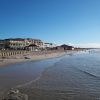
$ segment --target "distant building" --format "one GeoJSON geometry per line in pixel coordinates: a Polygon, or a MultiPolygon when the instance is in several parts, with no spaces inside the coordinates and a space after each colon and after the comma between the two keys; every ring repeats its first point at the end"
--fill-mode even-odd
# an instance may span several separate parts
{"type": "Polygon", "coordinates": [[[30,46],[31,44],[35,45],[39,48],[43,48],[43,42],[39,39],[25,38],[8,38],[10,39],[0,40],[0,48],[3,49],[1,48],[9,49],[22,50],[24,50],[26,46],[30,46]]]}
{"type": "Polygon", "coordinates": [[[0,50],[6,49],[5,48],[5,40],[0,40],[0,50]]]}
{"type": "Polygon", "coordinates": [[[60,46],[57,46],[56,49],[60,51],[64,51],[64,48],[60,46]]]}
{"type": "Polygon", "coordinates": [[[37,45],[33,44],[30,45],[25,47],[25,50],[32,51],[39,51],[39,47],[37,45]]]}
{"type": "Polygon", "coordinates": [[[32,38],[26,38],[25,41],[25,46],[29,46],[30,44],[34,44],[34,42],[32,38]]]}
{"type": "Polygon", "coordinates": [[[29,46],[29,45],[33,44],[39,47],[39,48],[43,48],[43,44],[42,40],[38,39],[26,38],[25,41],[25,46],[29,46]]]}
{"type": "Polygon", "coordinates": [[[56,45],[52,43],[44,43],[44,48],[49,49],[56,47],[56,45]]]}
{"type": "Polygon", "coordinates": [[[73,46],[69,46],[69,45],[64,44],[60,46],[64,48],[64,50],[74,50],[74,47],[73,46]]]}
{"type": "Polygon", "coordinates": [[[43,48],[43,42],[39,39],[33,39],[33,44],[37,45],[39,48],[43,48]]]}
{"type": "Polygon", "coordinates": [[[5,39],[5,48],[10,49],[24,49],[24,48],[26,44],[25,43],[25,39],[19,38],[13,38],[15,39],[11,38],[9,39],[5,39]]]}

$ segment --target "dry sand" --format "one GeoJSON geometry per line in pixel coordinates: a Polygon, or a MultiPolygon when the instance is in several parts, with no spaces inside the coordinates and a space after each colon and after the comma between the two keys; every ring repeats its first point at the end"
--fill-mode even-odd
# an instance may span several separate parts
{"type": "Polygon", "coordinates": [[[63,52],[58,52],[56,53],[52,53],[48,54],[50,53],[46,54],[34,55],[33,54],[23,55],[18,55],[6,58],[4,58],[2,59],[1,57],[0,62],[0,66],[6,66],[4,65],[14,64],[20,62],[30,61],[35,60],[40,60],[54,57],[58,57],[63,55],[67,53],[63,52]]]}

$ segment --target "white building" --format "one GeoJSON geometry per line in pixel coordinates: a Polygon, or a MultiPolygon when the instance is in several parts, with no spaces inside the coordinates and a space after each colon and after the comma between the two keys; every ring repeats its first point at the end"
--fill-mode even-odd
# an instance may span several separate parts
{"type": "Polygon", "coordinates": [[[56,44],[52,43],[44,43],[44,48],[52,48],[56,47],[56,44]]]}

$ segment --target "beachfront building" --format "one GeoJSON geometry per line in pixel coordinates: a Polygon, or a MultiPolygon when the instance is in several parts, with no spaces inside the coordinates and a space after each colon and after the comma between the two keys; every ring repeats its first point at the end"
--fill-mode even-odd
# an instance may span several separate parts
{"type": "Polygon", "coordinates": [[[41,48],[43,48],[43,44],[42,40],[38,39],[26,38],[25,39],[25,46],[28,46],[33,44],[41,48]]]}
{"type": "Polygon", "coordinates": [[[64,51],[64,48],[60,46],[56,46],[56,48],[55,49],[59,51],[64,51]]]}
{"type": "Polygon", "coordinates": [[[73,46],[69,46],[69,45],[64,44],[60,46],[64,48],[64,50],[74,50],[74,47],[73,46]]]}
{"type": "Polygon", "coordinates": [[[44,43],[44,48],[48,49],[52,49],[52,48],[56,47],[56,44],[50,43],[44,43]]]}
{"type": "MultiPolygon", "coordinates": [[[[32,45],[36,45],[38,48],[43,48],[43,42],[39,39],[25,38],[11,38],[3,40],[4,42],[5,40],[4,45],[5,49],[9,49],[22,50],[27,49],[25,47],[32,45]]],[[[3,43],[1,41],[1,47],[3,47],[3,43]]]]}
{"type": "Polygon", "coordinates": [[[4,50],[5,48],[5,41],[4,40],[0,40],[0,50],[4,50]]]}
{"type": "Polygon", "coordinates": [[[40,48],[43,48],[43,42],[39,39],[33,39],[33,44],[34,44],[40,48]]]}
{"type": "Polygon", "coordinates": [[[23,39],[25,40],[25,46],[30,46],[28,45],[34,44],[34,40],[31,38],[27,38],[23,39]]]}
{"type": "Polygon", "coordinates": [[[33,44],[30,45],[25,47],[25,50],[32,51],[39,51],[39,47],[37,45],[33,44]]]}
{"type": "Polygon", "coordinates": [[[26,41],[26,46],[37,46],[39,48],[43,48],[43,41],[39,39],[36,39],[28,38],[24,41],[26,41]]]}
{"type": "Polygon", "coordinates": [[[25,43],[25,39],[19,38],[12,38],[8,39],[5,39],[5,48],[8,49],[17,49],[15,50],[20,49],[20,50],[24,49],[24,48],[26,44],[25,43]]]}

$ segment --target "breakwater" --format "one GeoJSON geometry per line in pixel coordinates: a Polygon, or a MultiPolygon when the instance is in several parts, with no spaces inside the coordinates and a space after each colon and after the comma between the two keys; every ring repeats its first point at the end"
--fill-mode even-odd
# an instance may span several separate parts
{"type": "Polygon", "coordinates": [[[65,51],[59,50],[55,50],[41,51],[33,51],[19,50],[0,50],[0,58],[7,57],[12,57],[13,55],[13,57],[17,55],[19,56],[23,55],[28,56],[26,55],[30,55],[33,56],[31,55],[35,56],[34,55],[38,56],[39,55],[43,55],[55,53],[60,53],[65,51]]]}
{"type": "Polygon", "coordinates": [[[18,55],[21,54],[19,55],[24,54],[30,53],[28,52],[30,51],[20,50],[1,50],[0,53],[0,57],[6,57],[18,55]]]}

